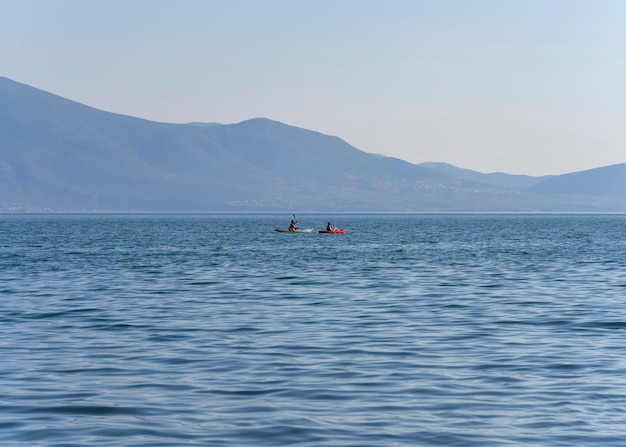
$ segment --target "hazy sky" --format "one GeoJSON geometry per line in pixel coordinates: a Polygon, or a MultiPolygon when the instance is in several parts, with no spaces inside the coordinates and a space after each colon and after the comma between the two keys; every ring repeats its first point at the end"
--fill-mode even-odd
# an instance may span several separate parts
{"type": "Polygon", "coordinates": [[[563,173],[626,162],[626,1],[622,0],[314,0],[0,0],[0,75],[101,109],[158,121],[183,123],[193,121],[232,123],[260,116],[339,137],[360,149],[416,162],[441,161],[483,172],[500,171],[535,175],[563,173]]]}

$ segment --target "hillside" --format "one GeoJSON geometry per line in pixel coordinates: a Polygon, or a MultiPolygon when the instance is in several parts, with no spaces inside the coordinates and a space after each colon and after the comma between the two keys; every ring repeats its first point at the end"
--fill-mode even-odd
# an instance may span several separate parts
{"type": "Polygon", "coordinates": [[[447,163],[435,162],[428,162],[417,165],[451,177],[490,185],[524,189],[540,183],[555,176],[539,176],[539,177],[524,175],[513,175],[499,172],[491,173],[482,173],[467,169],[460,168],[447,163]]]}
{"type": "Polygon", "coordinates": [[[3,186],[0,199],[4,207],[23,209],[201,211],[240,209],[254,210],[328,207],[335,204],[353,209],[367,209],[372,202],[384,200],[382,185],[391,185],[437,178],[437,174],[402,161],[389,158],[381,159],[358,150],[339,139],[265,119],[255,119],[232,125],[184,125],[159,123],[101,111],[4,78],[0,82],[0,181],[3,186]]]}
{"type": "Polygon", "coordinates": [[[578,198],[541,189],[543,182],[535,183],[527,193],[518,178],[504,174],[496,182],[489,174],[455,175],[464,170],[446,171],[415,165],[398,159],[365,153],[339,138],[261,118],[235,124],[199,123],[180,124],[160,123],[102,111],[5,78],[0,78],[0,211],[147,211],[162,212],[265,211],[468,211],[597,210],[626,210],[623,195],[603,193],[595,202],[587,200],[582,210],[578,198]]]}
{"type": "Polygon", "coordinates": [[[529,190],[536,193],[549,194],[590,196],[595,196],[626,199],[626,163],[614,165],[578,172],[566,174],[556,177],[532,186],[529,190]]]}

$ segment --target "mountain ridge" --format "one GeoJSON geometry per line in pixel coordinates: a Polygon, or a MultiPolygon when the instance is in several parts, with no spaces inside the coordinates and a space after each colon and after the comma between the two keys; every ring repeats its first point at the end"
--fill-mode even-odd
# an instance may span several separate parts
{"type": "MultiPolygon", "coordinates": [[[[540,185],[563,176],[537,178],[499,173],[495,176],[436,163],[416,165],[396,158],[366,153],[337,137],[263,118],[255,118],[232,124],[206,123],[162,123],[100,110],[0,76],[0,210],[193,212],[234,211],[428,211],[532,211],[536,210],[607,211],[626,211],[626,198],[623,192],[595,196],[584,191],[568,194],[566,185],[552,190],[540,185]]],[[[618,167],[615,174],[618,178],[622,168],[618,167]]],[[[601,172],[593,175],[597,182],[601,172]]]]}

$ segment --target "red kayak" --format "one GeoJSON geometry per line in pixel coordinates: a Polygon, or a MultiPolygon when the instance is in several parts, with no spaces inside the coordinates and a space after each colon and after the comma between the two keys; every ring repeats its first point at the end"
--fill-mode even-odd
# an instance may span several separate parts
{"type": "Polygon", "coordinates": [[[319,233],[322,234],[345,234],[347,231],[347,229],[339,229],[335,230],[331,230],[333,231],[325,230],[319,230],[319,233]]]}

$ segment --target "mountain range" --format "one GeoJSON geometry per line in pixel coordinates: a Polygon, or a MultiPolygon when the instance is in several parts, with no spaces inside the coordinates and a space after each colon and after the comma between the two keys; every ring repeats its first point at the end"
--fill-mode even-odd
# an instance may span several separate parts
{"type": "Polygon", "coordinates": [[[308,211],[327,212],[626,212],[626,163],[556,176],[537,177],[499,173],[485,174],[443,163],[414,164],[398,159],[364,152],[336,137],[262,118],[257,118],[234,124],[202,123],[177,124],[156,122],[99,110],[0,76],[0,211],[35,212],[205,212],[308,211]]]}

